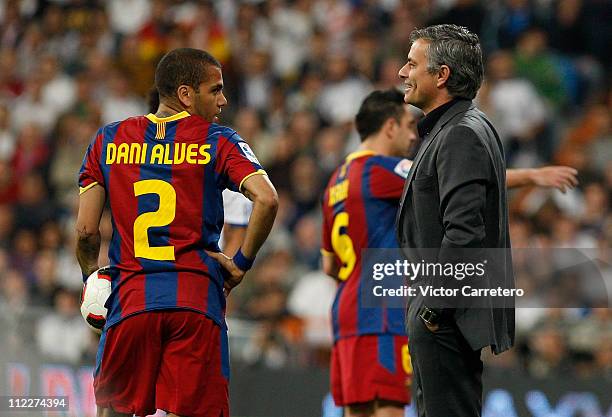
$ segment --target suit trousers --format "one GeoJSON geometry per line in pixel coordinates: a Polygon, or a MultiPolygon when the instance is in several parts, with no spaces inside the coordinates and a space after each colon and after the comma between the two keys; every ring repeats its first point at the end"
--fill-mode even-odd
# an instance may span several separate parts
{"type": "Polygon", "coordinates": [[[428,329],[422,319],[418,317],[417,312],[409,308],[407,320],[409,347],[413,369],[412,398],[416,400],[417,413],[419,417],[480,417],[482,408],[482,378],[483,364],[480,358],[480,349],[476,351],[472,350],[452,318],[440,321],[438,329],[434,332],[428,329]]]}

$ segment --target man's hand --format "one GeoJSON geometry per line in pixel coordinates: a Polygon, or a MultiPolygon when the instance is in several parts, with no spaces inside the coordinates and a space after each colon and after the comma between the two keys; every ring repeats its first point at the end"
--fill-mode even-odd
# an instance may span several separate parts
{"type": "Polygon", "coordinates": [[[531,176],[534,185],[542,187],[556,188],[564,193],[569,189],[571,189],[578,185],[577,174],[577,170],[573,168],[565,166],[548,166],[540,168],[534,169],[531,176]]]}
{"type": "Polygon", "coordinates": [[[431,324],[427,322],[423,321],[423,322],[428,330],[433,333],[434,333],[439,329],[439,325],[437,324],[431,324]]]}
{"type": "Polygon", "coordinates": [[[573,188],[578,185],[577,176],[578,172],[576,169],[566,166],[545,166],[545,167],[530,169],[508,169],[506,172],[506,182],[508,188],[516,188],[526,186],[535,186],[549,188],[556,188],[564,193],[569,189],[573,188]]]}
{"type": "Polygon", "coordinates": [[[221,252],[214,252],[206,251],[207,254],[212,258],[217,261],[226,272],[224,275],[224,291],[226,298],[233,288],[240,284],[244,277],[245,272],[238,268],[234,263],[232,259],[221,252]]]}

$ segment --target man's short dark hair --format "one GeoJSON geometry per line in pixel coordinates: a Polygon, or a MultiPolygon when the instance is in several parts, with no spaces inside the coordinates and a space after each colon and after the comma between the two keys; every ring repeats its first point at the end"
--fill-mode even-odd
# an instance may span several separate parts
{"type": "Polygon", "coordinates": [[[170,98],[175,96],[177,89],[180,85],[187,85],[193,88],[197,91],[200,84],[206,80],[206,67],[211,66],[221,68],[221,65],[212,55],[205,51],[191,48],[179,48],[171,51],[164,55],[157,66],[155,74],[155,85],[160,96],[170,98]]]}
{"type": "Polygon", "coordinates": [[[393,117],[399,122],[404,113],[404,96],[396,89],[383,90],[385,91],[378,90],[371,93],[364,99],[357,114],[355,119],[356,127],[362,142],[371,135],[379,131],[383,125],[389,118],[393,117]]]}
{"type": "Polygon", "coordinates": [[[439,71],[442,65],[447,65],[450,69],[450,75],[446,84],[449,94],[453,97],[458,97],[470,99],[474,98],[482,82],[484,73],[482,53],[478,36],[464,27],[450,24],[442,24],[414,30],[409,37],[412,44],[420,38],[428,42],[426,51],[428,59],[428,71],[433,74],[439,71]]]}

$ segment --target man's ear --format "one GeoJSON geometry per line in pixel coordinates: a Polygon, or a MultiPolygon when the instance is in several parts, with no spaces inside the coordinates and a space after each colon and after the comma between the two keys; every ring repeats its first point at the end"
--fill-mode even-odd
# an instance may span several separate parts
{"type": "Polygon", "coordinates": [[[446,65],[441,65],[440,69],[438,72],[438,74],[436,86],[438,87],[442,87],[447,83],[450,76],[450,68],[446,65]]]}
{"type": "Polygon", "coordinates": [[[186,108],[191,108],[194,102],[194,92],[192,88],[186,85],[180,85],[177,89],[177,96],[180,103],[186,108]]]}
{"type": "Polygon", "coordinates": [[[399,126],[395,118],[393,117],[389,117],[384,123],[382,127],[383,131],[384,132],[386,137],[391,137],[394,135],[395,131],[399,126]]]}

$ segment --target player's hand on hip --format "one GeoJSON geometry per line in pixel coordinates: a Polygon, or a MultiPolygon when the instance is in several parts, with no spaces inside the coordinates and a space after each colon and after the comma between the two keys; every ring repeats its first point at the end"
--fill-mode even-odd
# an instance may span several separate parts
{"type": "Polygon", "coordinates": [[[240,284],[246,272],[238,268],[230,257],[221,252],[215,252],[205,251],[208,255],[219,263],[224,271],[223,278],[224,276],[224,292],[227,297],[231,290],[235,287],[240,284]]]}

